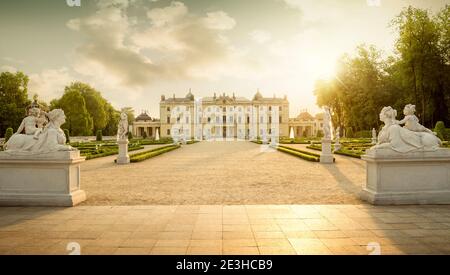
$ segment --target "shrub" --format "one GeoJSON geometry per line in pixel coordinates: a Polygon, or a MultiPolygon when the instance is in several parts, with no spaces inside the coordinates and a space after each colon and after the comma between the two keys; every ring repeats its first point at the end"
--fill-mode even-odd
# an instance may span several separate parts
{"type": "Polygon", "coordinates": [[[445,138],[445,130],[446,132],[445,126],[443,121],[438,121],[435,126],[434,131],[435,133],[436,131],[437,137],[438,137],[442,140],[446,139],[445,138]]]}
{"type": "Polygon", "coordinates": [[[7,128],[5,134],[5,143],[9,140],[14,133],[13,132],[13,128],[7,128]]]}
{"type": "Polygon", "coordinates": [[[350,127],[347,127],[346,130],[345,137],[349,138],[353,138],[355,137],[353,131],[354,130],[350,127]]]}
{"type": "Polygon", "coordinates": [[[143,135],[143,139],[147,139],[147,137],[148,137],[146,132],[144,130],[143,135]]]}
{"type": "Polygon", "coordinates": [[[324,135],[322,130],[318,130],[317,133],[317,137],[321,138],[321,137],[325,136],[324,135]]]}
{"type": "Polygon", "coordinates": [[[96,135],[96,141],[102,141],[102,130],[97,130],[96,135]]]}
{"type": "Polygon", "coordinates": [[[70,139],[69,130],[68,129],[64,129],[64,133],[66,138],[66,143],[69,144],[70,143],[70,139]]]}
{"type": "Polygon", "coordinates": [[[134,139],[133,138],[132,132],[128,132],[127,136],[128,134],[128,140],[134,139]]]}

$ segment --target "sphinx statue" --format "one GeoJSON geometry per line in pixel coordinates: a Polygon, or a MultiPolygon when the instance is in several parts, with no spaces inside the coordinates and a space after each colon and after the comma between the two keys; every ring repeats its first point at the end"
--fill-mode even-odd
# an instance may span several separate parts
{"type": "Polygon", "coordinates": [[[384,125],[378,136],[377,144],[370,149],[378,149],[387,148],[399,153],[405,153],[417,151],[434,151],[439,148],[442,143],[440,139],[429,130],[420,129],[420,131],[416,129],[412,130],[407,127],[402,127],[398,124],[403,124],[405,121],[396,121],[397,111],[390,106],[382,108],[379,117],[384,124],[384,125]]]}
{"type": "Polygon", "coordinates": [[[75,150],[70,146],[65,144],[66,140],[65,134],[61,128],[61,125],[65,123],[65,115],[63,110],[59,109],[55,109],[45,114],[48,119],[48,123],[44,128],[39,130],[39,134],[37,136],[35,131],[23,134],[19,133],[15,133],[8,141],[6,144],[6,148],[5,153],[11,154],[26,155],[40,154],[61,151],[70,151],[75,150]]]}

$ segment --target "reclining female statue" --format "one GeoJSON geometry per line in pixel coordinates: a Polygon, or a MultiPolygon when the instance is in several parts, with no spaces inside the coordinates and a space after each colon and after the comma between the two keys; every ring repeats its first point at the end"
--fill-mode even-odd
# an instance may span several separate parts
{"type": "Polygon", "coordinates": [[[49,122],[35,140],[34,135],[20,134],[16,133],[10,138],[6,144],[6,152],[14,154],[31,154],[46,153],[58,151],[69,151],[74,150],[71,146],[65,145],[66,139],[64,132],[60,129],[61,125],[65,123],[65,115],[63,110],[59,109],[55,109],[46,114],[48,116],[49,122]]]}
{"type": "Polygon", "coordinates": [[[404,153],[421,150],[424,151],[433,151],[439,148],[441,144],[441,140],[434,135],[431,131],[413,131],[405,127],[400,126],[401,121],[396,120],[397,111],[389,106],[383,108],[380,114],[380,120],[385,124],[378,136],[378,141],[376,145],[370,149],[377,149],[388,148],[400,153],[404,153]]]}

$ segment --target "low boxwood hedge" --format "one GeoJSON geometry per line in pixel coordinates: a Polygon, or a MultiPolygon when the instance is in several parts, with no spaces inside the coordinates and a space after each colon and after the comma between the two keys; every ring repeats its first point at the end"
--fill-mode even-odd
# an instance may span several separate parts
{"type": "Polygon", "coordinates": [[[148,159],[165,153],[179,148],[182,146],[178,145],[167,145],[169,146],[165,146],[157,148],[142,152],[132,155],[130,155],[130,162],[134,163],[137,162],[143,161],[148,159]]]}
{"type": "Polygon", "coordinates": [[[297,157],[301,158],[308,161],[319,162],[321,158],[310,154],[306,154],[295,150],[292,150],[292,148],[290,148],[278,146],[277,149],[279,151],[290,154],[297,157]]]}

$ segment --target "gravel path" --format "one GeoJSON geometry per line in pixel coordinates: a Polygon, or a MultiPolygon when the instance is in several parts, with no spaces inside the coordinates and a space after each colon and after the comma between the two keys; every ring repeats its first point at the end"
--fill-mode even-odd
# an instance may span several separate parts
{"type": "MultiPolygon", "coordinates": [[[[362,160],[336,155],[335,165],[325,165],[306,161],[284,153],[264,150],[262,146],[248,142],[203,142],[191,145],[186,145],[181,148],[142,162],[120,166],[114,164],[114,156],[87,161],[81,165],[82,189],[86,191],[88,198],[84,205],[96,205],[195,204],[199,205],[216,204],[360,204],[358,194],[365,179],[365,164],[362,160]]],[[[306,145],[288,145],[304,149],[306,145]]],[[[146,146],[147,149],[157,146],[146,146]]]]}

